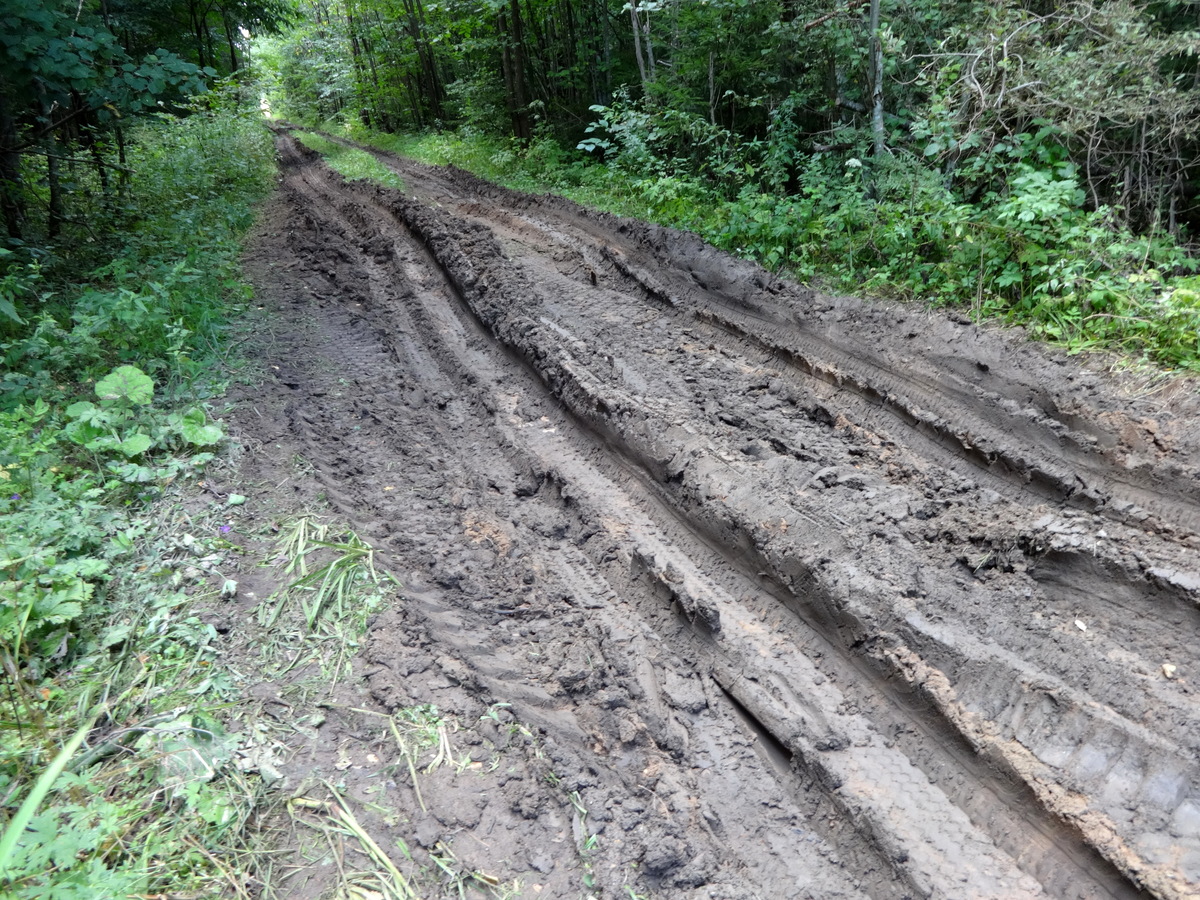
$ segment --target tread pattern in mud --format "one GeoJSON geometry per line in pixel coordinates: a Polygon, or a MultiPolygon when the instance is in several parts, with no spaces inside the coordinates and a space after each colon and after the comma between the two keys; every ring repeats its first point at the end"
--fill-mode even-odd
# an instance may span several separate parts
{"type": "Polygon", "coordinates": [[[292,395],[290,429],[338,508],[383,550],[415,601],[378,619],[366,652],[371,690],[386,703],[413,653],[402,637],[419,627],[460,696],[484,708],[503,702],[543,740],[559,774],[591,814],[574,827],[575,860],[557,865],[559,891],[583,873],[614,897],[629,888],[664,897],[1189,897],[1200,891],[1200,716],[1186,677],[1199,616],[1196,401],[1181,389],[1130,397],[1128,384],[1017,340],[937,315],[815,295],[676,233],[494,188],[464,174],[381,157],[406,180],[407,194],[343,181],[284,136],[286,231],[284,276],[263,290],[288,297],[287,315],[312,321],[294,340],[312,358],[281,363],[278,388],[292,395]]]}

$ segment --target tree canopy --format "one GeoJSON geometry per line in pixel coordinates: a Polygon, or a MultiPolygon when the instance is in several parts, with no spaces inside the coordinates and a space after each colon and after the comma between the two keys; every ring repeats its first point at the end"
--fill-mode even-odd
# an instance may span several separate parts
{"type": "Polygon", "coordinates": [[[189,96],[204,90],[208,80],[238,71],[250,31],[278,29],[291,13],[285,0],[55,0],[33,3],[22,0],[0,0],[0,163],[0,197],[5,231],[10,245],[44,237],[55,239],[69,216],[67,197],[77,177],[65,181],[62,169],[77,170],[84,156],[104,197],[128,174],[125,164],[122,123],[137,116],[174,109],[189,96]]]}

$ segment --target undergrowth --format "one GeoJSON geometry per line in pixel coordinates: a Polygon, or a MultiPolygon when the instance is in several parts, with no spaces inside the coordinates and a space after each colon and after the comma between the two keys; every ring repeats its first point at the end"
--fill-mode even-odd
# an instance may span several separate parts
{"type": "Polygon", "coordinates": [[[218,710],[234,696],[226,675],[214,669],[216,631],[191,614],[184,570],[220,554],[224,543],[216,526],[180,532],[179,488],[198,477],[225,436],[209,405],[224,388],[218,377],[230,314],[250,298],[238,274],[239,241],[273,176],[272,143],[257,117],[217,103],[142,126],[130,137],[128,162],[134,176],[113,221],[96,223],[97,246],[0,254],[0,666],[4,670],[0,707],[0,895],[16,898],[82,898],[189,894],[248,896],[234,857],[244,845],[261,787],[230,764],[239,737],[224,732],[218,710]],[[84,267],[100,255],[104,265],[84,267]]]}
{"type": "Polygon", "coordinates": [[[975,317],[1025,326],[1034,334],[1076,352],[1091,349],[1120,350],[1127,358],[1169,368],[1200,370],[1200,280],[1195,259],[1167,234],[1131,235],[1111,208],[1087,209],[1078,171],[1055,153],[1043,132],[1021,136],[980,162],[980,183],[999,185],[969,203],[951,194],[939,174],[917,159],[899,155],[878,161],[842,153],[779,159],[780,139],[731,149],[721,135],[700,135],[700,142],[712,149],[698,175],[695,159],[675,159],[644,135],[663,135],[672,125],[630,107],[597,110],[596,135],[579,148],[605,154],[603,164],[581,157],[543,134],[525,145],[469,131],[387,135],[352,126],[347,133],[370,145],[434,164],[454,165],[509,187],[528,192],[554,191],[588,206],[693,231],[716,246],[825,288],[969,309],[975,317]]]}

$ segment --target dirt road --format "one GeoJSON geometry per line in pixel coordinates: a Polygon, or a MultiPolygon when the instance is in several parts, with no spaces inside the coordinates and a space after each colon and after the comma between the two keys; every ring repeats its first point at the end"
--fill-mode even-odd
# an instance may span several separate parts
{"type": "MultiPolygon", "coordinates": [[[[1091,371],[1075,360],[952,316],[819,295],[669,230],[588,212],[560,199],[512,194],[462,173],[380,156],[407,184],[404,192],[344,182],[285,134],[282,185],[248,263],[275,323],[261,350],[274,378],[240,417],[243,434],[278,456],[302,456],[333,507],[373,544],[404,585],[404,601],[374,619],[360,659],[365,704],[389,711],[433,703],[465,726],[456,739],[472,762],[428,775],[418,797],[401,773],[386,785],[398,814],[369,819],[380,847],[404,840],[418,866],[449,848],[479,897],[495,878],[519,896],[710,898],[1179,898],[1200,896],[1200,708],[1195,691],[1200,588],[1200,417],[1193,384],[1149,385],[1091,371]]],[[[336,716],[322,729],[350,755],[378,750],[336,716]]]]}

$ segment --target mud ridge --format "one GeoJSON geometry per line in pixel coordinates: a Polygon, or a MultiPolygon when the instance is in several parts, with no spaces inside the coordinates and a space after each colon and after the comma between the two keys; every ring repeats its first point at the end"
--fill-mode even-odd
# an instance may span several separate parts
{"type": "MultiPolygon", "coordinates": [[[[585,415],[592,407],[607,412],[621,412],[630,409],[619,398],[614,400],[606,401],[589,397],[587,403],[574,405],[575,413],[585,415]]],[[[863,624],[851,617],[840,622],[833,630],[841,632],[846,636],[841,636],[842,642],[850,642],[855,640],[854,635],[864,633],[866,629],[863,624]]],[[[455,256],[451,248],[446,246],[449,242],[446,237],[447,231],[427,226],[428,238],[435,246],[441,242],[440,252],[455,256]]],[[[563,395],[563,385],[569,381],[569,374],[563,374],[569,370],[569,364],[564,364],[564,373],[556,373],[547,375],[545,380],[552,385],[557,385],[557,394],[563,395]]],[[[530,334],[529,323],[519,322],[514,325],[507,322],[504,327],[496,330],[498,334],[513,333],[530,334]]],[[[746,695],[738,696],[729,685],[723,685],[743,707],[753,708],[757,706],[762,707],[751,697],[746,695]]],[[[815,744],[817,750],[837,749],[841,739],[818,738],[815,744]]],[[[823,609],[836,608],[836,604],[827,597],[815,601],[811,598],[805,602],[801,601],[806,607],[814,604],[823,609]]],[[[772,733],[783,745],[788,747],[789,751],[801,755],[807,755],[801,750],[797,750],[795,746],[795,740],[793,736],[790,747],[788,738],[772,731],[772,733]]],[[[761,722],[764,718],[778,722],[788,720],[789,716],[777,713],[773,715],[769,713],[764,714],[760,712],[754,716],[761,722]]],[[[476,281],[474,270],[472,269],[466,279],[459,283],[460,290],[469,291],[476,281]]],[[[693,619],[696,615],[697,602],[685,602],[681,604],[693,619]]],[[[707,616],[702,613],[700,617],[712,623],[720,618],[710,609],[707,616]]],[[[421,223],[417,221],[420,216],[410,216],[409,225],[416,228],[420,231],[421,223]]],[[[1078,885],[1079,881],[1078,874],[1063,879],[1067,884],[1078,885]]],[[[980,817],[986,820],[995,818],[995,809],[989,809],[980,817]]],[[[978,773],[973,773],[975,777],[975,784],[972,790],[979,790],[982,786],[978,773]]],[[[653,459],[648,460],[646,456],[635,452],[634,455],[641,457],[639,461],[644,463],[648,461],[653,465],[653,459]]],[[[886,650],[875,650],[880,659],[888,659],[886,650]]],[[[804,572],[799,575],[801,579],[808,580],[812,578],[811,572],[804,572]]],[[[611,441],[620,437],[615,432],[609,431],[608,436],[611,441]]],[[[1113,896],[1122,896],[1120,887],[1113,887],[1116,892],[1113,896]]],[[[459,273],[455,273],[452,267],[446,266],[452,277],[459,273]]],[[[1045,870],[1055,870],[1055,866],[1045,866],[1045,870]]],[[[743,541],[748,537],[744,530],[741,535],[743,541]]],[[[1110,877],[1109,882],[1115,884],[1115,880],[1110,877]]],[[[762,558],[761,563],[767,564],[767,560],[762,558]]],[[[597,423],[593,421],[592,426],[597,428],[597,423]]],[[[836,777],[826,776],[836,781],[836,777]]],[[[495,304],[494,296],[490,303],[495,304]]],[[[1040,867],[1040,860],[1035,866],[1040,867]]],[[[795,583],[794,575],[791,582],[795,583]]],[[[481,313],[486,316],[486,310],[481,313]]],[[[532,354],[526,358],[532,359],[532,354]]],[[[729,535],[723,535],[727,540],[729,535]]],[[[1098,868],[1093,862],[1093,868],[1098,868]]],[[[518,292],[525,294],[524,290],[518,292]]],[[[1066,842],[1064,832],[1064,844],[1066,842]]],[[[1023,836],[1021,840],[1027,839],[1023,836]]]]}
{"type": "MultiPolygon", "coordinates": [[[[1193,485],[1179,474],[1195,471],[1194,400],[1124,397],[1120,383],[976,327],[818,297],[674,233],[488,187],[463,174],[386,158],[406,180],[409,195],[343,182],[284,137],[295,273],[317,289],[326,350],[360,389],[353,402],[306,390],[304,374],[290,426],[311,456],[332,501],[377,542],[422,601],[402,614],[441,649],[442,665],[478,704],[506,703],[539,733],[590,808],[602,851],[579,856],[615,897],[633,879],[659,896],[1188,897],[1200,887],[1200,800],[1195,795],[1198,718],[1185,667],[1197,623],[1193,485]],[[648,812],[646,771],[672,800],[648,812]],[[515,653],[513,642],[535,639],[535,659],[515,653]],[[381,495],[373,470],[397,483],[381,495]]],[[[386,701],[403,652],[381,616],[367,651],[373,692],[386,701]]]]}
{"type": "MultiPolygon", "coordinates": [[[[956,438],[967,436],[965,455],[986,470],[998,459],[1016,463],[1011,468],[1019,483],[1044,476],[1034,467],[1058,462],[1062,471],[1045,473],[1048,483],[1079,502],[1104,508],[1109,516],[1141,523],[1160,510],[1163,525],[1194,531],[1200,523],[1197,436],[1185,410],[1195,410],[1194,396],[1168,418],[1168,429],[1180,429],[1185,442],[1166,466],[1147,465],[1138,450],[1160,450],[1174,441],[1159,435],[1163,407],[1148,403],[1139,422],[1112,409],[1114,392],[1096,384],[1089,372],[1061,372],[1066,360],[1018,345],[987,341],[976,326],[953,317],[932,319],[889,304],[866,305],[851,298],[830,298],[787,284],[752,264],[715,252],[692,235],[591,211],[558,197],[531,197],[487,183],[451,167],[448,180],[465,195],[489,197],[512,211],[536,206],[540,217],[566,229],[573,226],[603,243],[602,252],[640,282],[649,296],[718,322],[740,336],[763,340],[744,319],[774,331],[767,343],[840,388],[847,382],[868,400],[893,400],[902,419],[913,416],[956,438]],[[862,344],[840,340],[845,320],[865,332],[862,344]],[[649,255],[656,263],[657,278],[628,261],[629,257],[649,255]],[[985,439],[989,447],[980,454],[975,439],[990,430],[997,430],[1001,439],[985,439]],[[1004,445],[1015,438],[1028,445],[1029,460],[1004,445]],[[967,415],[987,417],[964,430],[962,419],[967,415]],[[1058,396],[1046,384],[1070,383],[1058,396]],[[871,346],[871,358],[849,347],[871,346]],[[924,354],[914,342],[926,341],[924,354]],[[972,345],[964,358],[961,345],[972,345]],[[661,275],[675,274],[674,284],[661,275]]],[[[386,154],[378,154],[404,172],[413,169],[386,154]]]]}

